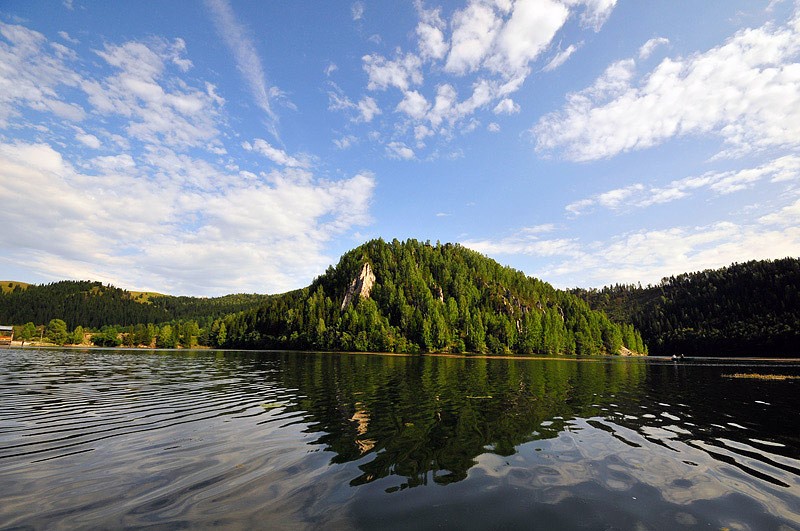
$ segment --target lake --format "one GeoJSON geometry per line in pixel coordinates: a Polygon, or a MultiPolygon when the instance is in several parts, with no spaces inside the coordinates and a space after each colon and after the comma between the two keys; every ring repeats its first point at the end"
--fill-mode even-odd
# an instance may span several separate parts
{"type": "Polygon", "coordinates": [[[800,376],[800,363],[703,359],[675,363],[664,359],[620,358],[562,359],[501,359],[283,352],[72,350],[1,349],[0,358],[0,529],[118,528],[331,529],[753,530],[800,531],[800,379],[768,380],[730,377],[742,373],[800,376]]]}

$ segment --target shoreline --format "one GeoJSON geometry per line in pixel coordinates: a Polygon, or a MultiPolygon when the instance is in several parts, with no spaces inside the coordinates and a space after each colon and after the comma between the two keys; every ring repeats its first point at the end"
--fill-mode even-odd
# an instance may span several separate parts
{"type": "MultiPolygon", "coordinates": [[[[671,356],[655,356],[651,355],[631,356],[618,355],[572,356],[525,355],[462,353],[408,353],[312,350],[274,349],[217,348],[202,346],[187,348],[121,347],[102,347],[87,345],[71,345],[59,346],[51,344],[30,343],[26,342],[25,346],[15,345],[0,347],[0,352],[4,349],[75,350],[119,351],[126,352],[208,352],[212,351],[221,352],[284,353],[307,353],[337,355],[341,354],[404,357],[432,357],[460,359],[542,360],[578,361],[582,362],[603,361],[611,359],[624,360],[646,360],[673,361],[671,356]]],[[[692,361],[723,360],[734,360],[754,362],[781,362],[800,363],[800,357],[761,357],[749,356],[745,357],[725,356],[694,356],[685,358],[674,363],[679,365],[691,364],[692,361]]]]}

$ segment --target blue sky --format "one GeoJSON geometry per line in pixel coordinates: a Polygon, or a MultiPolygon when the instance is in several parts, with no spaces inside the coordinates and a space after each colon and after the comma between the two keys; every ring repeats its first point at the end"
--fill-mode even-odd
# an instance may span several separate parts
{"type": "Polygon", "coordinates": [[[206,296],[237,292],[274,293],[305,286],[346,251],[373,237],[458,242],[559,287],[597,287],[614,283],[657,283],[661,277],[749,260],[800,255],[800,4],[789,0],[704,2],[597,0],[469,0],[462,2],[182,2],[4,1],[0,13],[0,278],[40,283],[63,279],[93,279],[132,289],[206,296]]]}

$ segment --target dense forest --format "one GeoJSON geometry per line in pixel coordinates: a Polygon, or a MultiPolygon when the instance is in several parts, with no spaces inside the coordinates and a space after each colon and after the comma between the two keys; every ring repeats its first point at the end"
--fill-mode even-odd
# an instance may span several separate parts
{"type": "Polygon", "coordinates": [[[68,281],[28,286],[8,284],[0,297],[0,322],[27,323],[17,327],[18,340],[47,339],[56,344],[82,344],[90,337],[94,345],[108,346],[192,347],[198,345],[237,348],[273,348],[403,352],[468,352],[564,354],[647,353],[640,334],[629,324],[615,323],[581,299],[458,245],[374,240],[345,254],[336,267],[330,267],[307,288],[278,295],[232,295],[210,299],[133,293],[101,283],[68,281]]]}
{"type": "Polygon", "coordinates": [[[245,294],[228,295],[221,297],[207,298],[145,294],[136,294],[113,286],[91,281],[62,281],[43,285],[23,285],[8,282],[5,289],[0,294],[0,323],[20,323],[31,322],[39,325],[46,324],[53,318],[62,319],[71,330],[77,326],[96,328],[108,325],[130,326],[135,324],[160,323],[178,320],[195,320],[201,325],[228,314],[255,307],[266,299],[267,295],[245,294]]]}
{"type": "Polygon", "coordinates": [[[658,286],[617,285],[597,290],[572,290],[594,308],[606,312],[614,321],[632,323],[641,333],[652,354],[661,355],[677,354],[715,356],[800,356],[800,259],[786,258],[778,260],[750,261],[715,270],[708,270],[664,278],[658,286]]]}
{"type": "Polygon", "coordinates": [[[377,238],[343,255],[336,267],[330,267],[307,288],[269,298],[259,307],[213,321],[211,335],[213,340],[222,332],[225,341],[216,340],[217,345],[248,348],[283,348],[399,352],[468,352],[566,354],[620,353],[624,349],[641,353],[646,351],[640,335],[631,325],[614,323],[603,312],[591,310],[587,302],[570,293],[562,291],[459,245],[422,243],[414,240],[386,242],[377,238]]]}
{"type": "Polygon", "coordinates": [[[306,288],[279,295],[236,294],[213,298],[179,297],[131,292],[100,283],[67,281],[38,286],[7,282],[0,286],[0,323],[16,323],[16,338],[28,341],[45,336],[58,345],[91,341],[98,345],[189,347],[199,345],[236,348],[274,348],[404,352],[490,352],[495,353],[588,354],[624,352],[721,356],[797,356],[800,352],[800,259],[748,262],[724,268],[668,277],[655,286],[614,285],[598,290],[561,291],[456,244],[431,244],[413,240],[388,242],[378,239],[350,251],[306,288]]]}

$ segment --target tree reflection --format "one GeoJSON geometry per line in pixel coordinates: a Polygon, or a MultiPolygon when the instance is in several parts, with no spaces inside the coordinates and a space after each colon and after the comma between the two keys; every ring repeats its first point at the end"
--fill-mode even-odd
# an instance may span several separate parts
{"type": "Polygon", "coordinates": [[[282,359],[281,383],[286,387],[298,389],[300,397],[294,409],[306,412],[309,432],[320,433],[314,444],[321,444],[334,453],[333,464],[362,460],[360,475],[352,479],[351,485],[360,485],[390,476],[398,476],[405,479],[392,490],[424,485],[431,481],[446,484],[463,480],[479,455],[489,452],[503,456],[513,455],[520,444],[530,441],[555,437],[573,417],[597,414],[615,393],[638,394],[646,372],[642,364],[597,361],[507,360],[478,358],[392,357],[361,355],[307,355],[286,354],[282,359]]]}

